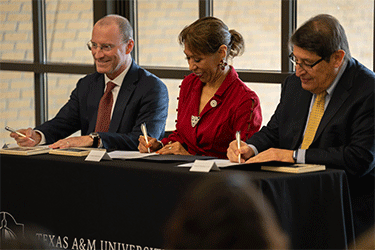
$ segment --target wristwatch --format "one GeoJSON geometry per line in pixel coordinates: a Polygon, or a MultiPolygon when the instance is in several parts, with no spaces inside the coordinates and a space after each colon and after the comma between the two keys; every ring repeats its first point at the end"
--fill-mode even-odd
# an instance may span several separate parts
{"type": "Polygon", "coordinates": [[[295,162],[297,162],[298,150],[294,150],[293,152],[293,156],[292,156],[295,162]]]}
{"type": "Polygon", "coordinates": [[[93,139],[93,143],[92,147],[98,148],[99,144],[100,136],[98,133],[94,132],[92,133],[90,133],[89,136],[93,139]]]}

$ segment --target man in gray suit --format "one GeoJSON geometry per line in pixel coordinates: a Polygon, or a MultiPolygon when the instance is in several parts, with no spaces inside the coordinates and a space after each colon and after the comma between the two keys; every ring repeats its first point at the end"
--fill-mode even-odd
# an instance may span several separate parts
{"type": "Polygon", "coordinates": [[[10,135],[22,146],[34,146],[40,144],[51,144],[50,148],[64,148],[82,146],[101,147],[109,149],[137,150],[138,138],[142,133],[140,127],[143,122],[147,123],[148,135],[159,139],[163,136],[168,110],[168,92],[166,87],[160,79],[137,65],[132,59],[130,54],[134,46],[133,31],[127,19],[117,15],[108,15],[99,20],[94,26],[91,39],[87,44],[92,53],[96,67],[96,72],[79,80],[68,101],[54,118],[33,129],[29,128],[18,130],[27,137],[18,136],[15,132],[10,135]],[[109,83],[114,88],[109,92],[111,96],[111,108],[104,112],[108,114],[108,118],[106,122],[98,118],[99,105],[109,83]],[[82,136],[65,138],[80,129],[82,136]],[[106,124],[105,128],[100,128],[102,124],[106,124]]]}

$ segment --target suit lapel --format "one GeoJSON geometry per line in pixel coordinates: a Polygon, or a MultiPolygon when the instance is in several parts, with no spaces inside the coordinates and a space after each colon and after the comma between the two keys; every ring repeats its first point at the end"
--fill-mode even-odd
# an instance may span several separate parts
{"type": "Polygon", "coordinates": [[[132,66],[131,66],[124,79],[117,98],[111,121],[109,128],[109,132],[117,132],[118,129],[120,125],[122,117],[128,102],[129,102],[130,98],[136,87],[136,83],[138,80],[138,72],[139,66],[132,61],[132,66]]]}
{"type": "Polygon", "coordinates": [[[88,131],[91,132],[95,130],[95,127],[97,118],[97,114],[100,100],[104,93],[105,84],[104,81],[104,75],[100,74],[96,81],[91,84],[90,87],[90,92],[88,93],[87,102],[87,107],[89,107],[88,112],[89,126],[88,131]]]}
{"type": "MultiPolygon", "coordinates": [[[[311,101],[312,94],[310,92],[303,90],[300,86],[301,92],[298,96],[299,100],[295,103],[298,103],[298,107],[292,107],[291,111],[296,109],[296,113],[295,117],[298,119],[294,121],[294,122],[292,126],[294,126],[293,130],[296,132],[292,142],[292,148],[297,148],[301,142],[305,126],[311,101]]],[[[301,85],[300,81],[299,84],[301,85]]]]}
{"type": "Polygon", "coordinates": [[[352,86],[351,74],[350,73],[350,68],[352,64],[353,63],[349,62],[346,69],[336,86],[331,99],[322,118],[321,122],[316,133],[314,140],[319,137],[322,132],[329,122],[330,122],[349,96],[350,96],[350,92],[349,91],[352,86]]]}

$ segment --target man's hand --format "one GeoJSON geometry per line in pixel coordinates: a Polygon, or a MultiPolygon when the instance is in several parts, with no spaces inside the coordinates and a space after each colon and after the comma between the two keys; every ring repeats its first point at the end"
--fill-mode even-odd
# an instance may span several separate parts
{"type": "Polygon", "coordinates": [[[86,135],[87,136],[70,137],[63,139],[60,140],[48,146],[51,148],[54,149],[61,148],[80,147],[89,147],[93,145],[93,140],[90,136],[86,135]]]}
{"type": "Polygon", "coordinates": [[[248,159],[254,155],[254,152],[245,142],[241,141],[241,147],[238,149],[237,141],[235,140],[230,143],[228,148],[227,151],[227,156],[230,161],[238,163],[238,155],[241,154],[241,163],[244,163],[246,159],[248,159]]]}
{"type": "Polygon", "coordinates": [[[138,140],[139,140],[139,144],[138,149],[141,153],[148,153],[148,148],[150,148],[150,152],[154,152],[161,148],[162,147],[161,143],[156,140],[156,139],[151,137],[147,137],[148,139],[148,145],[146,142],[145,137],[141,135],[138,140]]]}
{"type": "Polygon", "coordinates": [[[258,163],[274,161],[284,162],[289,163],[293,163],[295,162],[293,158],[293,150],[279,149],[275,148],[271,148],[269,149],[264,151],[246,161],[246,163],[258,163]]]}
{"type": "Polygon", "coordinates": [[[176,142],[165,145],[162,149],[158,150],[157,153],[164,155],[174,154],[175,155],[190,155],[190,153],[185,150],[185,149],[180,142],[176,141],[176,142]]]}
{"type": "Polygon", "coordinates": [[[20,146],[27,147],[31,147],[35,146],[39,144],[41,140],[41,135],[37,132],[31,128],[27,128],[29,129],[24,129],[16,130],[19,132],[25,135],[27,137],[23,137],[19,135],[16,133],[11,133],[10,136],[15,139],[18,145],[20,146]]]}

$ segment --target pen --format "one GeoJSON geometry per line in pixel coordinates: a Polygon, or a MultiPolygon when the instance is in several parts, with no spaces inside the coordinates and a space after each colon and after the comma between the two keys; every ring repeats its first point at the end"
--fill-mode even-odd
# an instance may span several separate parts
{"type": "MultiPolygon", "coordinates": [[[[5,128],[7,131],[15,133],[20,136],[25,137],[26,137],[26,135],[19,132],[13,129],[8,126],[5,126],[5,128]]],[[[35,142],[35,140],[29,137],[28,139],[29,139],[34,142],[35,142]]]]}
{"type": "MultiPolygon", "coordinates": [[[[240,131],[237,131],[236,133],[236,137],[238,148],[239,150],[241,146],[241,144],[240,131]]],[[[238,157],[238,162],[241,163],[241,154],[239,154],[238,157]]]]}
{"type": "MultiPolygon", "coordinates": [[[[143,123],[141,125],[141,130],[145,138],[146,142],[147,145],[148,143],[148,139],[146,125],[147,124],[143,123]]],[[[148,148],[148,153],[150,153],[150,148],[148,148]]]]}

